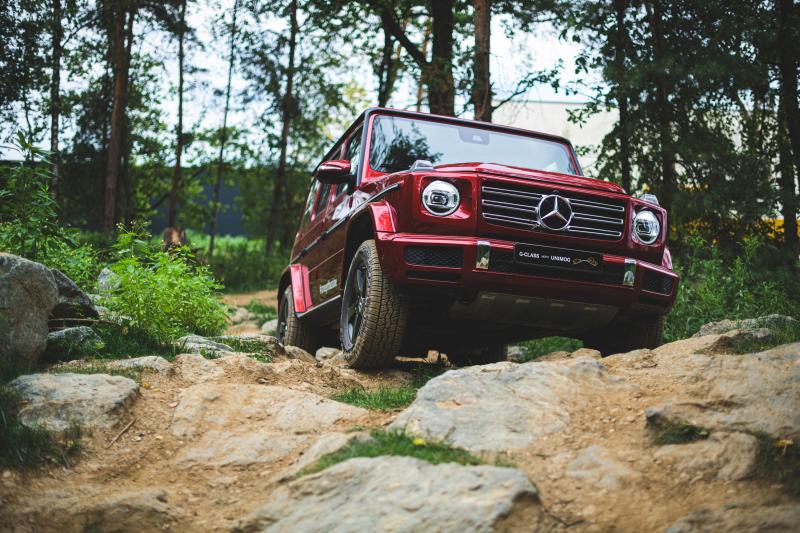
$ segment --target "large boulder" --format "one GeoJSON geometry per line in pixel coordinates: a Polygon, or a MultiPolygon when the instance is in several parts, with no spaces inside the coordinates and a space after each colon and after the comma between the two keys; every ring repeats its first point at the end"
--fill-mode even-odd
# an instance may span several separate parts
{"type": "Polygon", "coordinates": [[[397,533],[425,531],[450,532],[532,531],[546,530],[555,525],[540,504],[536,488],[524,473],[516,469],[487,466],[464,466],[453,463],[434,465],[409,457],[354,458],[314,475],[303,477],[268,495],[264,505],[242,520],[236,530],[243,532],[315,531],[337,532],[388,531],[397,533]]]}
{"type": "Polygon", "coordinates": [[[56,269],[50,269],[58,291],[58,299],[57,303],[51,312],[51,318],[61,320],[68,324],[71,324],[70,319],[85,318],[95,319],[99,318],[99,314],[93,303],[87,295],[68,277],[60,271],[56,269]]]}
{"type": "Polygon", "coordinates": [[[730,332],[735,330],[742,331],[754,331],[762,329],[766,329],[770,331],[774,331],[789,327],[798,326],[798,321],[792,317],[776,314],[773,314],[762,317],[738,320],[732,320],[726,319],[721,321],[704,324],[692,337],[700,337],[708,335],[717,335],[730,332]]]}
{"type": "Polygon", "coordinates": [[[58,289],[50,269],[38,263],[16,256],[0,252],[0,358],[13,363],[28,364],[36,361],[45,350],[47,342],[49,314],[58,301],[58,289]]]}
{"type": "Polygon", "coordinates": [[[796,532],[800,523],[800,505],[794,504],[788,504],[756,507],[744,505],[729,504],[715,508],[705,508],[699,509],[684,517],[666,529],[664,533],[712,533],[726,531],[741,533],[783,532],[796,532]]]}
{"type": "Polygon", "coordinates": [[[178,453],[177,462],[182,465],[246,465],[278,461],[309,442],[315,433],[331,430],[336,424],[353,421],[366,414],[366,410],[330,400],[315,394],[274,386],[205,383],[183,389],[170,426],[173,435],[190,442],[178,453]]]}
{"type": "Polygon", "coordinates": [[[76,326],[54,331],[48,334],[46,352],[46,356],[53,359],[74,358],[94,355],[106,345],[103,342],[95,332],[87,326],[76,326]]]}
{"type": "Polygon", "coordinates": [[[136,382],[125,377],[100,374],[84,374],[63,373],[59,374],[36,374],[21,376],[9,383],[10,387],[18,391],[24,404],[18,412],[19,421],[28,426],[41,426],[53,431],[63,431],[75,422],[85,429],[102,428],[109,428],[117,424],[135,399],[139,388],[136,382]]]}
{"type": "Polygon", "coordinates": [[[431,380],[418,391],[415,401],[392,423],[390,427],[444,441],[455,446],[477,452],[486,451],[499,452],[525,448],[543,436],[564,430],[569,423],[571,410],[584,408],[595,398],[600,397],[614,381],[603,364],[593,358],[581,357],[565,361],[518,364],[506,362],[449,371],[431,380]]]}

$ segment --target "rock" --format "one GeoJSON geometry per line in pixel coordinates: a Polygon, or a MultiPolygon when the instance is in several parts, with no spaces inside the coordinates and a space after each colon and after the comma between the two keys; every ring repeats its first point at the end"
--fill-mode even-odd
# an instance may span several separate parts
{"type": "Polygon", "coordinates": [[[94,355],[100,350],[104,348],[105,344],[91,328],[86,326],[79,326],[75,327],[71,327],[49,333],[47,339],[47,347],[45,353],[46,357],[58,359],[70,357],[75,358],[94,355]]]}
{"type": "Polygon", "coordinates": [[[277,331],[278,320],[279,319],[275,318],[264,323],[261,327],[261,332],[269,335],[275,335],[277,331]]]}
{"type": "Polygon", "coordinates": [[[194,464],[213,465],[246,465],[276,461],[286,456],[299,447],[305,445],[314,433],[328,430],[338,423],[354,420],[366,414],[366,410],[330,400],[317,395],[281,387],[233,384],[200,384],[188,388],[181,393],[170,428],[174,436],[192,441],[178,453],[177,462],[188,467],[194,464]]]}
{"type": "Polygon", "coordinates": [[[735,320],[724,320],[703,325],[697,333],[693,337],[700,337],[708,335],[717,335],[729,332],[735,330],[745,331],[765,328],[771,331],[798,325],[798,321],[792,317],[776,314],[751,319],[735,320]]]}
{"type": "Polygon", "coordinates": [[[97,282],[96,284],[98,292],[102,298],[106,298],[110,297],[114,291],[118,289],[121,283],[120,276],[107,267],[102,269],[98,276],[97,282]]]}
{"type": "Polygon", "coordinates": [[[577,479],[597,487],[610,490],[614,490],[623,484],[638,480],[641,476],[625,464],[616,460],[607,448],[597,445],[592,445],[579,452],[578,456],[567,465],[565,472],[567,476],[577,479]]]}
{"type": "Polygon", "coordinates": [[[246,321],[250,321],[254,319],[255,315],[245,308],[241,307],[236,307],[230,317],[231,324],[238,324],[246,321]]]}
{"type": "Polygon", "coordinates": [[[130,492],[105,491],[94,488],[88,490],[84,487],[78,494],[62,490],[45,492],[22,502],[15,521],[20,524],[27,522],[36,522],[36,531],[59,533],[66,531],[104,531],[108,532],[169,530],[171,525],[183,516],[182,511],[169,504],[167,492],[162,489],[154,489],[130,492]]]}
{"type": "Polygon", "coordinates": [[[285,346],[285,353],[288,358],[293,359],[299,360],[311,364],[315,364],[317,361],[311,354],[304,350],[298,347],[294,346],[285,346]]]}
{"type": "MultiPolygon", "coordinates": [[[[800,342],[781,346],[760,353],[742,355],[686,354],[682,348],[672,353],[669,344],[654,350],[658,369],[651,379],[683,383],[682,395],[673,401],[650,407],[644,412],[650,425],[686,423],[716,431],[753,433],[762,432],[775,437],[800,437],[800,342]]],[[[716,336],[710,335],[687,341],[713,340],[716,336]]]]}
{"type": "Polygon", "coordinates": [[[120,368],[141,369],[150,370],[161,373],[169,371],[172,367],[171,363],[162,357],[158,356],[143,356],[141,357],[127,359],[111,360],[106,363],[106,366],[114,368],[120,368]]]}
{"type": "Polygon", "coordinates": [[[680,472],[684,472],[693,478],[699,475],[722,480],[738,480],[745,479],[753,473],[756,465],[759,444],[757,439],[752,435],[741,433],[729,433],[715,432],[707,439],[692,443],[662,446],[654,456],[665,464],[680,472]]]}
{"type": "Polygon", "coordinates": [[[306,450],[296,462],[279,476],[279,480],[284,480],[289,479],[317,461],[324,456],[335,452],[351,444],[359,442],[368,442],[374,439],[366,432],[357,432],[345,433],[337,432],[327,434],[322,436],[318,439],[306,450]]]}
{"type": "Polygon", "coordinates": [[[12,381],[9,386],[17,390],[26,404],[22,406],[19,412],[19,421],[28,426],[42,426],[50,430],[63,431],[75,422],[85,429],[100,428],[109,428],[115,425],[134,401],[139,388],[135,381],[124,377],[101,374],[81,374],[63,373],[61,374],[37,374],[21,376],[12,381]]]}
{"type": "Polygon", "coordinates": [[[505,451],[525,448],[544,435],[565,430],[570,420],[570,410],[584,407],[602,395],[612,382],[605,367],[595,359],[579,358],[565,361],[517,364],[508,362],[453,370],[431,380],[418,391],[415,401],[389,427],[444,441],[452,445],[474,451],[505,451]]]}
{"type": "Polygon", "coordinates": [[[0,358],[13,364],[27,365],[38,360],[45,350],[47,343],[49,314],[58,301],[58,290],[50,270],[43,265],[20,257],[0,252],[0,358]]]}
{"type": "Polygon", "coordinates": [[[51,312],[51,318],[65,320],[79,318],[91,318],[98,319],[99,315],[92,301],[72,280],[60,271],[56,269],[51,270],[58,292],[58,302],[51,312]]]}
{"type": "Polygon", "coordinates": [[[343,359],[343,352],[339,349],[331,347],[321,347],[316,351],[315,355],[316,361],[323,361],[331,359],[343,359]]]}
{"type": "Polygon", "coordinates": [[[303,477],[270,494],[263,505],[240,522],[236,530],[241,532],[316,531],[339,532],[374,531],[411,532],[424,531],[451,532],[490,532],[503,526],[512,531],[538,531],[554,525],[541,508],[536,488],[523,472],[515,469],[486,466],[463,466],[453,463],[434,465],[409,457],[353,458],[317,474],[303,477]]]}
{"type": "Polygon", "coordinates": [[[517,345],[512,345],[508,347],[508,360],[515,363],[523,362],[526,356],[526,351],[524,347],[517,345]]]}
{"type": "Polygon", "coordinates": [[[225,344],[213,341],[204,337],[197,335],[187,335],[176,340],[174,344],[179,350],[183,352],[203,355],[213,357],[218,357],[225,352],[233,352],[236,350],[225,344]]]}
{"type": "Polygon", "coordinates": [[[785,532],[797,531],[797,527],[800,522],[800,506],[793,504],[751,507],[747,506],[727,505],[712,509],[706,508],[700,509],[688,515],[666,529],[664,533],[715,533],[721,531],[735,531],[739,533],[785,532]]]}

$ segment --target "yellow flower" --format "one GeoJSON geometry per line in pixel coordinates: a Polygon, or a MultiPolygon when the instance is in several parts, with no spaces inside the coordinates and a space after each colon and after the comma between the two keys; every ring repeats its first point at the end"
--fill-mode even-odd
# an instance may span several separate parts
{"type": "Polygon", "coordinates": [[[148,389],[150,388],[150,384],[147,382],[143,382],[141,385],[143,388],[148,389]]]}
{"type": "Polygon", "coordinates": [[[426,442],[423,438],[419,437],[415,437],[412,442],[416,446],[424,446],[427,444],[426,442]]]}
{"type": "Polygon", "coordinates": [[[775,447],[781,448],[784,450],[795,443],[790,439],[780,439],[775,442],[775,447]]]}

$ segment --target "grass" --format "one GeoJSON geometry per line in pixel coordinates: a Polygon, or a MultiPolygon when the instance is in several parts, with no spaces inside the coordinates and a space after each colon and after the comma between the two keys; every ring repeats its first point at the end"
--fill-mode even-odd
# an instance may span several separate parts
{"type": "Polygon", "coordinates": [[[69,464],[70,459],[81,451],[81,431],[78,425],[73,425],[66,431],[60,434],[51,433],[43,428],[25,426],[18,420],[17,415],[20,402],[19,394],[14,390],[3,385],[0,389],[0,467],[29,468],[50,461],[65,465],[69,464]]]}
{"type": "Polygon", "coordinates": [[[377,410],[388,411],[405,407],[411,403],[416,397],[416,389],[409,387],[383,388],[367,391],[359,389],[352,389],[333,395],[331,399],[341,402],[372,410],[377,410]]]}
{"type": "Polygon", "coordinates": [[[687,423],[667,422],[662,422],[655,430],[653,438],[653,443],[660,446],[664,445],[683,444],[705,439],[710,435],[707,429],[687,423]]]}
{"type": "Polygon", "coordinates": [[[519,362],[525,362],[530,361],[553,352],[561,351],[572,352],[583,347],[583,343],[579,340],[563,337],[554,336],[537,339],[521,343],[524,352],[519,362]]]}
{"type": "MultiPolygon", "coordinates": [[[[272,353],[261,340],[243,337],[229,336],[224,336],[220,337],[211,337],[210,340],[227,345],[235,351],[248,354],[254,359],[261,362],[268,363],[272,363],[272,353]]],[[[200,352],[204,357],[213,359],[219,357],[215,351],[210,355],[200,352]]]]}
{"type": "Polygon", "coordinates": [[[107,359],[121,359],[151,355],[157,355],[171,361],[180,352],[179,348],[169,343],[160,343],[149,337],[138,332],[129,330],[126,326],[102,323],[94,325],[93,328],[105,345],[103,349],[91,355],[98,358],[107,359]]]}
{"type": "Polygon", "coordinates": [[[433,464],[450,463],[457,463],[465,465],[474,465],[485,464],[482,459],[463,449],[455,448],[441,442],[429,442],[422,438],[409,436],[399,431],[393,431],[375,430],[370,434],[372,438],[368,441],[362,442],[355,442],[335,452],[326,455],[299,473],[297,477],[319,472],[337,464],[353,458],[362,457],[401,456],[415,457],[433,464]]]}
{"type": "Polygon", "coordinates": [[[758,439],[759,445],[756,466],[755,477],[764,479],[782,484],[787,492],[793,496],[800,497],[800,447],[793,439],[776,439],[762,433],[755,433],[754,436],[758,439]]]}
{"type": "Polygon", "coordinates": [[[277,311],[274,307],[266,305],[254,299],[244,307],[255,316],[255,321],[260,324],[263,324],[277,317],[277,311]]]}

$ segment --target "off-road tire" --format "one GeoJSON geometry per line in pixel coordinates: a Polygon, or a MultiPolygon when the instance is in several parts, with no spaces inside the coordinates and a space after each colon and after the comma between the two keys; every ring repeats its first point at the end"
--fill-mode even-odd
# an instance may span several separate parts
{"type": "Polygon", "coordinates": [[[454,364],[460,367],[474,365],[481,365],[494,363],[508,360],[508,344],[497,344],[470,350],[454,350],[453,353],[445,352],[449,361],[454,364]]]}
{"type": "Polygon", "coordinates": [[[387,278],[381,268],[374,240],[367,240],[360,245],[349,266],[342,299],[342,308],[340,316],[340,337],[344,356],[351,367],[362,369],[385,367],[391,364],[399,352],[405,332],[408,312],[407,303],[393,282],[387,278]],[[352,318],[349,304],[356,289],[356,274],[360,268],[366,283],[361,307],[362,317],[354,339],[350,338],[348,327],[352,318]]]}
{"type": "Polygon", "coordinates": [[[276,335],[279,341],[286,346],[290,345],[298,347],[308,352],[313,355],[319,347],[318,344],[318,333],[317,328],[305,321],[297,317],[294,306],[294,301],[291,284],[284,291],[279,302],[278,317],[278,324],[276,335]],[[285,321],[285,326],[284,328],[281,321],[285,321]]]}
{"type": "Polygon", "coordinates": [[[664,321],[664,316],[646,316],[633,321],[617,322],[612,323],[603,330],[585,339],[584,343],[586,347],[599,350],[604,357],[618,353],[623,353],[642,348],[656,348],[662,344],[664,321]]]}

